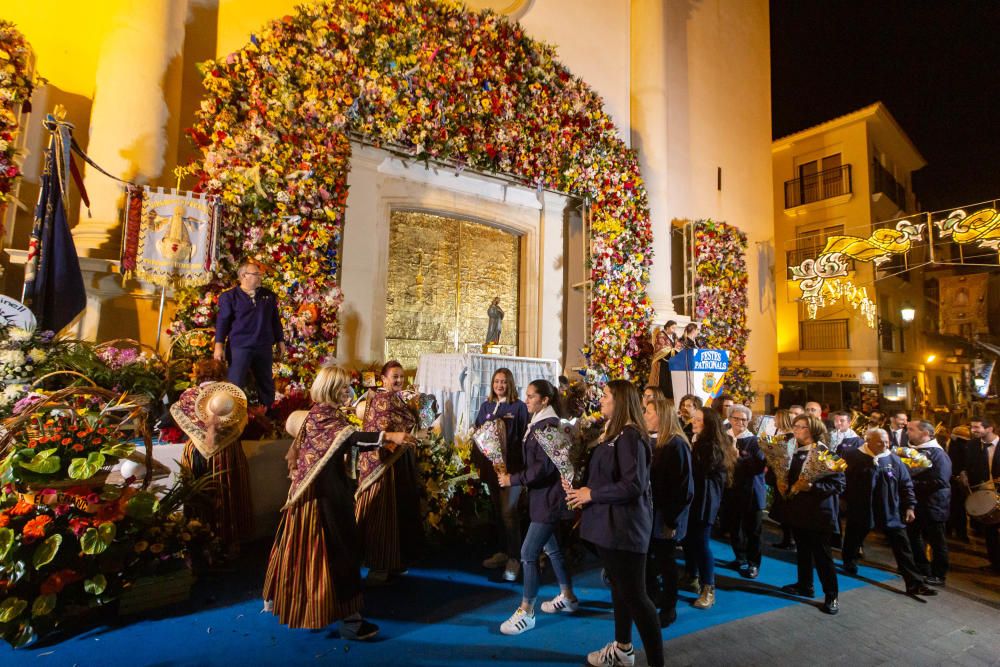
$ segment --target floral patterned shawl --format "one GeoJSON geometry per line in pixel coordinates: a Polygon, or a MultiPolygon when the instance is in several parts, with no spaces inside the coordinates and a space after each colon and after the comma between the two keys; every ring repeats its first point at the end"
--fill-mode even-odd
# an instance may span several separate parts
{"type": "Polygon", "coordinates": [[[332,456],[337,452],[357,429],[339,407],[327,404],[316,404],[310,410],[292,445],[295,450],[295,463],[291,473],[291,483],[287,501],[283,509],[287,509],[299,499],[332,456]]]}
{"type": "MultiPolygon", "coordinates": [[[[380,390],[369,394],[363,420],[363,431],[409,432],[419,425],[419,419],[417,413],[400,392],[392,392],[380,390]]],[[[364,452],[358,455],[358,468],[359,494],[375,483],[406,450],[400,447],[393,454],[383,450],[364,452]]]]}

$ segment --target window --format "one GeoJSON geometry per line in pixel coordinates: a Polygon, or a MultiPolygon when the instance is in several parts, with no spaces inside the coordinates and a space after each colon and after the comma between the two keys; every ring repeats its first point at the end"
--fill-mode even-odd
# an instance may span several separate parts
{"type": "Polygon", "coordinates": [[[849,319],[837,319],[835,320],[810,320],[800,321],[800,334],[799,338],[800,350],[815,350],[850,349],[849,330],[849,319]]]}

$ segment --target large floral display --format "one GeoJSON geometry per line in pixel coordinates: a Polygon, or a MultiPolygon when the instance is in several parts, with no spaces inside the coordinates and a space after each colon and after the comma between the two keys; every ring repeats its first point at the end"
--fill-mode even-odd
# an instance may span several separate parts
{"type": "Polygon", "coordinates": [[[212,325],[217,297],[242,259],[251,256],[270,269],[266,283],[279,294],[293,342],[289,364],[295,379],[312,377],[316,362],[334,352],[339,331],[337,316],[342,299],[338,279],[352,138],[402,151],[418,159],[442,161],[463,168],[509,175],[529,186],[567,192],[586,199],[590,206],[593,236],[591,261],[593,341],[590,362],[614,377],[628,377],[652,313],[646,294],[651,238],[646,195],[635,154],[623,144],[598,95],[557,61],[553,48],[528,38],[519,25],[492,13],[470,13],[451,0],[329,0],[305,6],[267,26],[241,50],[203,66],[206,93],[192,135],[202,152],[193,169],[199,189],[220,195],[227,209],[218,276],[209,288],[179,293],[175,332],[212,325]]]}
{"type": "Polygon", "coordinates": [[[746,362],[746,350],[750,331],[747,325],[746,312],[748,308],[748,275],[746,261],[747,235],[730,224],[709,220],[695,221],[696,302],[694,321],[700,322],[707,338],[706,347],[727,350],[730,354],[730,367],[725,380],[725,389],[740,402],[749,403],[755,398],[751,386],[751,373],[746,362]]]}
{"type": "Polygon", "coordinates": [[[21,172],[15,161],[15,149],[19,118],[18,113],[22,105],[30,98],[33,87],[30,64],[31,50],[23,35],[10,22],[0,20],[0,215],[21,172]]]}

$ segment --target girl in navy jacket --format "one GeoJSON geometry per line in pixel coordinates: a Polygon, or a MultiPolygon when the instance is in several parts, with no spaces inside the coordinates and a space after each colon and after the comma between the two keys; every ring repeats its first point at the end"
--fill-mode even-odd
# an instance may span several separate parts
{"type": "Polygon", "coordinates": [[[561,518],[571,518],[559,472],[537,441],[538,434],[544,430],[560,427],[558,390],[546,380],[534,380],[526,390],[526,406],[532,416],[524,442],[524,469],[519,473],[498,475],[501,487],[523,487],[528,488],[530,524],[520,551],[524,575],[522,602],[509,619],[502,624],[500,629],[503,634],[517,635],[535,627],[534,608],[539,586],[538,557],[544,548],[560,587],[560,593],[554,599],[542,603],[541,608],[546,613],[576,612],[578,604],[556,534],[557,524],[561,518]]]}
{"type": "Polygon", "coordinates": [[[614,380],[605,386],[601,400],[601,413],[608,420],[601,442],[592,449],[584,487],[578,489],[566,488],[570,506],[583,508],[579,535],[596,546],[611,584],[615,621],[615,640],[587,656],[590,665],[634,664],[634,652],[631,641],[631,628],[634,621],[645,648],[649,665],[663,665],[663,646],[656,610],[646,591],[646,555],[652,533],[653,516],[650,483],[651,449],[643,415],[640,392],[626,380],[614,380]]]}

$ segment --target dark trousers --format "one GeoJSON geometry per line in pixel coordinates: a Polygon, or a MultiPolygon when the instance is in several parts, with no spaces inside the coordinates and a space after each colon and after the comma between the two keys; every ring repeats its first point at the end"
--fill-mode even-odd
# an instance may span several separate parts
{"type": "Polygon", "coordinates": [[[907,527],[907,535],[912,547],[914,561],[919,571],[925,576],[932,576],[944,579],[948,571],[949,564],[948,549],[946,534],[946,522],[931,521],[919,518],[907,527]],[[926,549],[929,544],[932,552],[932,558],[929,562],[926,555],[926,549]]]}
{"type": "Polygon", "coordinates": [[[711,549],[711,533],[712,525],[700,520],[689,519],[687,543],[695,566],[695,573],[699,578],[701,585],[715,585],[714,568],[714,556],[711,549]]]}
{"type": "Polygon", "coordinates": [[[227,378],[229,382],[245,389],[247,385],[247,372],[251,372],[256,383],[260,404],[268,408],[274,401],[275,389],[272,372],[273,356],[273,350],[271,346],[250,348],[229,348],[229,366],[227,378]]]}
{"type": "Polygon", "coordinates": [[[660,539],[652,538],[646,566],[647,590],[650,597],[659,608],[661,612],[676,608],[678,596],[678,569],[676,559],[676,549],[678,545],[675,539],[660,539]]]}
{"type": "Polygon", "coordinates": [[[759,567],[762,559],[761,536],[763,511],[747,507],[742,508],[730,507],[728,515],[730,541],[735,559],[740,563],[747,563],[759,567]]]}
{"type": "MultiPolygon", "coordinates": [[[[888,540],[896,561],[898,573],[903,577],[905,584],[908,589],[923,583],[925,578],[917,569],[909,540],[905,528],[885,528],[881,530],[888,540]]],[[[864,538],[871,530],[852,525],[849,520],[847,527],[842,555],[845,564],[856,562],[859,556],[859,551],[864,538]]]]}
{"type": "Polygon", "coordinates": [[[987,552],[987,556],[994,569],[1000,570],[1000,525],[982,525],[981,529],[983,533],[985,540],[987,552]]]}
{"type": "Polygon", "coordinates": [[[813,590],[813,568],[815,568],[825,594],[831,596],[837,596],[839,591],[836,571],[833,559],[831,542],[833,533],[810,530],[792,527],[792,531],[797,547],[798,587],[803,590],[813,590]]]}
{"type": "Polygon", "coordinates": [[[968,492],[963,484],[953,482],[951,486],[952,491],[951,500],[951,514],[947,525],[948,533],[960,540],[965,541],[969,541],[968,528],[968,518],[965,506],[965,502],[968,496],[968,492]]]}
{"type": "Polygon", "coordinates": [[[634,621],[646,652],[649,665],[664,665],[663,642],[656,609],[646,592],[646,554],[610,549],[598,546],[597,549],[611,584],[612,600],[614,609],[615,629],[615,640],[621,644],[630,644],[632,635],[631,629],[634,621]]]}
{"type": "Polygon", "coordinates": [[[522,538],[521,533],[520,514],[518,504],[523,486],[500,487],[498,482],[489,481],[488,485],[492,502],[494,525],[497,529],[497,548],[511,558],[516,559],[521,549],[522,538]]]}

